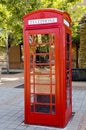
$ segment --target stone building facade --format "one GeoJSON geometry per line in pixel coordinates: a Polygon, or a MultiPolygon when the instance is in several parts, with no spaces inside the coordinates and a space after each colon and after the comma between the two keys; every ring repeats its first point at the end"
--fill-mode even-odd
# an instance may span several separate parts
{"type": "Polygon", "coordinates": [[[79,57],[79,68],[86,68],[86,13],[82,18],[80,22],[80,44],[79,57]]]}

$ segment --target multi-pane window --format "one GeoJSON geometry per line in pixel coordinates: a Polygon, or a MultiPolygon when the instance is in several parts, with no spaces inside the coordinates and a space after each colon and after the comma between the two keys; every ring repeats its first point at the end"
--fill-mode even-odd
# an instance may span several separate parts
{"type": "Polygon", "coordinates": [[[33,112],[49,113],[54,114],[56,113],[56,108],[55,103],[56,105],[55,92],[55,88],[56,84],[55,77],[55,47],[54,43],[55,37],[53,33],[48,33],[50,34],[35,34],[29,35],[29,39],[30,53],[30,111],[33,112]]]}
{"type": "Polygon", "coordinates": [[[71,43],[70,38],[70,34],[66,33],[66,106],[69,107],[71,103],[71,89],[70,84],[71,86],[70,82],[71,84],[71,71],[70,62],[71,62],[70,59],[71,61],[70,56],[70,41],[71,43]]]}

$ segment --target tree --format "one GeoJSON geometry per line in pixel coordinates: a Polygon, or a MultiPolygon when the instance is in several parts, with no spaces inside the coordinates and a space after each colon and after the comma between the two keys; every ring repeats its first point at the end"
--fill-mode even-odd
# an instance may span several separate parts
{"type": "Polygon", "coordinates": [[[22,31],[23,25],[23,18],[22,20],[23,15],[24,15],[32,11],[33,10],[35,10],[43,8],[56,8],[67,11],[71,15],[72,21],[72,25],[73,37],[74,41],[78,40],[77,43],[79,40],[79,33],[77,33],[79,28],[79,27],[78,23],[82,15],[86,10],[86,7],[82,6],[80,6],[80,5],[82,1],[83,0],[77,0],[79,1],[73,0],[45,0],[47,1],[43,0],[38,1],[40,0],[1,0],[0,5],[4,6],[4,8],[6,8],[3,15],[1,15],[2,18],[0,19],[4,19],[4,15],[7,15],[5,16],[6,20],[2,23],[7,26],[6,27],[8,31],[9,32],[13,34],[13,39],[14,39],[16,44],[17,44],[21,43],[23,38],[22,39],[23,35],[22,37],[23,33],[22,31]]]}
{"type": "Polygon", "coordinates": [[[10,16],[10,15],[5,5],[1,4],[0,5],[0,46],[5,46],[6,36],[6,31],[8,27],[7,26],[7,22],[10,16]]]}

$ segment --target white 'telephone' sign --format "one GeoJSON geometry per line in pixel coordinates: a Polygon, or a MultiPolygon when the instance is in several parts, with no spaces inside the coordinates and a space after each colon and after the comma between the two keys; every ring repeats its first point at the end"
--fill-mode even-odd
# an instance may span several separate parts
{"type": "Polygon", "coordinates": [[[68,21],[64,19],[64,24],[69,27],[70,25],[68,21]]]}
{"type": "Polygon", "coordinates": [[[36,19],[28,20],[28,25],[33,25],[44,24],[57,23],[57,18],[47,18],[43,19],[36,19]]]}

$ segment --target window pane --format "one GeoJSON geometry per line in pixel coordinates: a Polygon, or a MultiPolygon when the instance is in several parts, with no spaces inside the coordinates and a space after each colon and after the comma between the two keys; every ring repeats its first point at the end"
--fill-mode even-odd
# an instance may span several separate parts
{"type": "Polygon", "coordinates": [[[35,93],[39,94],[43,93],[44,94],[50,94],[50,85],[35,85],[35,93]]]}
{"type": "Polygon", "coordinates": [[[34,41],[37,45],[38,42],[38,44],[47,43],[49,42],[49,34],[37,34],[35,35],[34,36],[34,41]]]}
{"type": "Polygon", "coordinates": [[[35,66],[35,73],[42,74],[49,74],[50,72],[50,66],[43,66],[39,65],[41,66],[35,66]]]}
{"type": "Polygon", "coordinates": [[[50,103],[50,95],[36,95],[37,103],[50,103]]]}
{"type": "Polygon", "coordinates": [[[66,41],[69,42],[70,40],[70,36],[67,32],[66,37],[66,41]]]}
{"type": "Polygon", "coordinates": [[[41,105],[37,104],[36,107],[36,112],[49,113],[50,113],[50,106],[48,105],[41,105]]]}
{"type": "Polygon", "coordinates": [[[30,85],[30,92],[33,93],[34,93],[34,85],[30,85]]]}
{"type": "Polygon", "coordinates": [[[53,95],[52,98],[52,103],[55,103],[55,95],[53,95]]]}
{"type": "Polygon", "coordinates": [[[35,83],[44,84],[50,84],[50,76],[48,75],[35,75],[35,83]]]}
{"type": "Polygon", "coordinates": [[[55,75],[52,75],[52,84],[55,84],[55,75]]]}
{"type": "Polygon", "coordinates": [[[31,104],[30,108],[31,112],[34,112],[34,104],[31,104]]]}
{"type": "Polygon", "coordinates": [[[33,103],[34,103],[34,94],[31,94],[30,97],[30,102],[33,103]]]}
{"type": "Polygon", "coordinates": [[[55,85],[52,85],[52,94],[55,94],[55,85]]]}
{"type": "Polygon", "coordinates": [[[55,114],[55,106],[52,106],[52,114],[55,114]]]}
{"type": "Polygon", "coordinates": [[[34,76],[32,75],[30,75],[30,83],[34,83],[34,76]]]}

